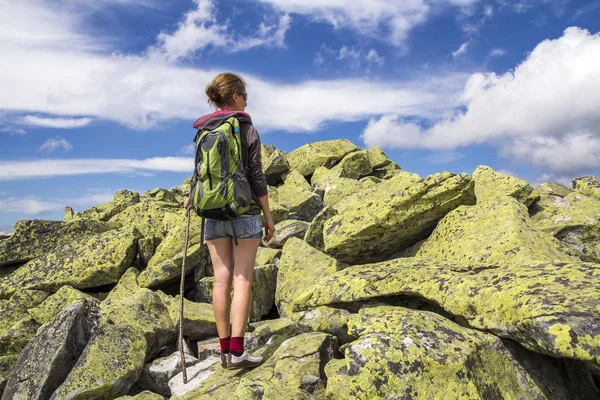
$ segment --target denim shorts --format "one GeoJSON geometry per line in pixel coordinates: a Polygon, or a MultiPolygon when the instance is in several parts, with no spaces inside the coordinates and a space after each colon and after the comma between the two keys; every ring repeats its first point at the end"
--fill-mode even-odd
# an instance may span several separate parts
{"type": "Polygon", "coordinates": [[[262,225],[260,215],[242,215],[232,220],[218,220],[207,218],[205,219],[204,234],[204,239],[208,241],[229,236],[233,238],[234,234],[232,223],[235,224],[235,228],[238,239],[245,239],[262,238],[263,236],[262,225]]]}

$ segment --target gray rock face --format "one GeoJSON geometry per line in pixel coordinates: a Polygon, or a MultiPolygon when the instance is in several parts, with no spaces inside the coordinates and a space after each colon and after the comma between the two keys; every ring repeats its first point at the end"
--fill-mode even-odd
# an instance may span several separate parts
{"type": "MultiPolygon", "coordinates": [[[[164,396],[170,396],[171,392],[169,386],[169,380],[182,371],[181,357],[178,350],[177,352],[167,357],[161,358],[145,365],[143,371],[137,384],[143,389],[147,389],[155,393],[158,393],[164,396]]],[[[191,353],[190,349],[186,347],[185,364],[188,368],[197,363],[198,361],[191,353]]]]}
{"type": "Polygon", "coordinates": [[[93,322],[93,303],[75,302],[65,306],[61,312],[50,321],[42,326],[34,339],[24,348],[6,385],[2,400],[48,399],[67,376],[83,351],[89,341],[93,322]]]}

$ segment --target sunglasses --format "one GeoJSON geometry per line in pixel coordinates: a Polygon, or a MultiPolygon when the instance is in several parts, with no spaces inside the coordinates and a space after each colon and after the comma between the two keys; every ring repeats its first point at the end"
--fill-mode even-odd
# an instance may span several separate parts
{"type": "Polygon", "coordinates": [[[249,95],[245,92],[241,93],[237,93],[240,95],[245,99],[243,100],[247,102],[248,96],[249,95]]]}

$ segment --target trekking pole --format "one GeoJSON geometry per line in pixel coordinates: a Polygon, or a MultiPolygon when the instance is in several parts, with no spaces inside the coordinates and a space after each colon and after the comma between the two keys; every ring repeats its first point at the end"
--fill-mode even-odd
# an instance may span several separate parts
{"type": "Polygon", "coordinates": [[[181,363],[182,363],[183,379],[184,384],[187,384],[187,376],[183,340],[184,300],[185,272],[185,265],[188,242],[189,237],[190,221],[190,217],[191,205],[186,210],[187,217],[186,236],[185,234],[184,250],[182,262],[181,272],[180,291],[180,301],[179,324],[179,344],[181,363]]]}

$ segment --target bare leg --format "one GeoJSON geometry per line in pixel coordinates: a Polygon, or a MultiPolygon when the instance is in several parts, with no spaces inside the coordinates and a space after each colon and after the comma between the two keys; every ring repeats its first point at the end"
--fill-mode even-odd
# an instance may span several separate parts
{"type": "Polygon", "coordinates": [[[210,253],[214,271],[213,307],[219,338],[226,338],[230,336],[230,297],[233,274],[233,253],[232,255],[233,242],[230,236],[209,241],[207,243],[210,253]]]}
{"type": "Polygon", "coordinates": [[[233,279],[234,291],[232,321],[232,337],[244,337],[248,321],[251,304],[251,289],[253,273],[257,250],[260,243],[261,239],[240,239],[238,246],[234,246],[233,250],[234,266],[233,279]]]}

